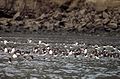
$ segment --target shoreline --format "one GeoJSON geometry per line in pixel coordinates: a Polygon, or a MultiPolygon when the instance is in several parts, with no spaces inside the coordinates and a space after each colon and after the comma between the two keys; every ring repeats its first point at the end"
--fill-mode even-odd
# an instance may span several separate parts
{"type": "MultiPolygon", "coordinates": [[[[28,33],[37,32],[39,33],[44,32],[66,32],[85,33],[96,34],[113,33],[120,33],[120,11],[119,6],[113,7],[108,7],[101,11],[96,10],[92,3],[86,3],[86,1],[87,0],[78,2],[78,6],[72,8],[72,4],[77,5],[75,4],[74,3],[74,1],[70,0],[65,0],[66,1],[59,6],[56,4],[55,3],[50,5],[49,1],[43,0],[41,1],[43,2],[37,2],[44,5],[39,5],[36,4],[34,5],[39,6],[38,9],[35,9],[35,13],[34,14],[34,9],[32,14],[31,12],[29,12],[29,8],[33,6],[26,7],[28,6],[23,6],[27,8],[28,10],[25,9],[25,10],[16,11],[12,10],[13,7],[12,6],[10,10],[5,8],[4,8],[0,10],[1,11],[0,22],[0,31],[5,32],[11,33],[14,32],[28,33]],[[33,16],[37,15],[36,16],[37,17],[32,17],[33,14],[33,16]],[[9,12],[12,13],[14,14],[9,14],[9,12]],[[10,16],[12,17],[7,17],[7,15],[10,16]],[[28,14],[30,13],[31,15],[31,16],[28,14]],[[70,1],[70,4],[66,4],[69,3],[70,1]],[[40,11],[36,12],[38,10],[40,11]],[[39,14],[40,15],[38,15],[35,14],[39,14]],[[71,10],[70,9],[71,6],[71,10]],[[7,13],[6,11],[7,9],[7,13]],[[45,10],[42,10],[43,9],[45,10]]],[[[80,0],[75,0],[75,2],[79,1],[80,0]]],[[[61,0],[58,0],[58,2],[61,2],[61,0]]],[[[30,3],[32,4],[34,1],[30,3]]],[[[31,4],[25,3],[29,5],[31,4]]],[[[114,0],[113,2],[110,3],[114,3],[114,0]]],[[[13,5],[17,4],[15,3],[16,4],[11,4],[13,5]]],[[[28,2],[30,1],[28,0],[27,0],[28,2]]],[[[62,2],[64,1],[64,0],[62,0],[62,2]]],[[[5,2],[4,0],[3,2],[5,2]]],[[[54,0],[53,1],[54,3],[54,0]]]]}
{"type": "Polygon", "coordinates": [[[120,45],[120,41],[118,40],[120,40],[120,36],[119,34],[117,35],[113,34],[115,35],[101,34],[103,35],[96,34],[98,35],[93,34],[89,34],[81,33],[77,34],[73,33],[75,34],[71,33],[61,33],[63,34],[59,33],[40,33],[42,34],[34,33],[25,33],[27,34],[19,33],[0,33],[1,40],[3,38],[14,39],[18,38],[21,39],[29,39],[36,40],[40,40],[46,43],[66,43],[70,42],[73,43],[77,42],[81,44],[82,43],[84,43],[88,45],[97,45],[95,44],[100,45],[107,45],[118,46],[120,45]]]}

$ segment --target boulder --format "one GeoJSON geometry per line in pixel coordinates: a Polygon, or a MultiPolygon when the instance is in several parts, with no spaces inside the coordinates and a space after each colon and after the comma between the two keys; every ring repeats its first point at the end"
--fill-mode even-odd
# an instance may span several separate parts
{"type": "Polygon", "coordinates": [[[9,21],[5,18],[1,18],[0,21],[0,25],[5,25],[5,26],[9,24],[7,22],[9,21]]]}
{"type": "Polygon", "coordinates": [[[104,18],[109,18],[109,16],[104,10],[102,15],[103,17],[104,18]]]}
{"type": "Polygon", "coordinates": [[[117,23],[109,23],[108,26],[109,27],[113,29],[119,28],[118,27],[117,23]]]}
{"type": "Polygon", "coordinates": [[[107,19],[103,19],[102,22],[104,25],[108,24],[110,20],[109,18],[105,18],[107,19]]]}

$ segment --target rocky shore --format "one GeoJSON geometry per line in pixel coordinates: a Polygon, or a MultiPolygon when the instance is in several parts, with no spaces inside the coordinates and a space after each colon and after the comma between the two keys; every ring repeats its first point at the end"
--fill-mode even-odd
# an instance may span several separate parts
{"type": "Polygon", "coordinates": [[[93,5],[91,4],[86,4],[83,0],[83,3],[80,3],[78,7],[75,7],[71,9],[67,7],[70,6],[66,4],[58,6],[56,5],[52,5],[52,7],[47,10],[48,8],[45,9],[45,7],[50,7],[46,5],[43,6],[43,8],[48,11],[46,12],[42,12],[39,16],[32,18],[26,15],[25,15],[23,19],[18,11],[12,18],[1,17],[0,20],[0,31],[5,32],[33,32],[48,31],[59,32],[63,31],[72,32],[78,32],[93,33],[100,32],[98,33],[105,32],[120,32],[120,7],[108,8],[102,11],[97,11],[93,5]]]}

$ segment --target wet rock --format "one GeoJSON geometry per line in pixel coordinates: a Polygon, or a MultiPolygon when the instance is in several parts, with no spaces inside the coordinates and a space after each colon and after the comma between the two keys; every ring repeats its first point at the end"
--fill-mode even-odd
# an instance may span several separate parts
{"type": "Polygon", "coordinates": [[[0,25],[0,30],[3,31],[7,28],[3,25],[0,25]]]}
{"type": "Polygon", "coordinates": [[[97,79],[119,79],[120,77],[115,75],[116,76],[112,75],[114,76],[99,76],[95,78],[97,79]]]}

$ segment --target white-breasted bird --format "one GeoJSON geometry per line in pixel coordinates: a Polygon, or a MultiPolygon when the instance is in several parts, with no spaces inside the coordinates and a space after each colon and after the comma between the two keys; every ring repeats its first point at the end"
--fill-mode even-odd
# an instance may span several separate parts
{"type": "Polygon", "coordinates": [[[38,44],[41,44],[42,42],[43,41],[39,40],[38,44]]]}
{"type": "Polygon", "coordinates": [[[28,39],[28,43],[32,43],[32,40],[30,39],[28,39]]]}
{"type": "Polygon", "coordinates": [[[69,54],[69,56],[73,54],[73,51],[69,51],[68,56],[69,54]]]}
{"type": "Polygon", "coordinates": [[[5,40],[2,42],[6,45],[8,42],[9,41],[5,40]]]}
{"type": "Polygon", "coordinates": [[[16,49],[14,48],[12,48],[10,53],[13,54],[11,53],[15,53],[16,49]]]}
{"type": "Polygon", "coordinates": [[[49,53],[51,56],[53,53],[53,52],[50,48],[49,53]]]}
{"type": "Polygon", "coordinates": [[[87,54],[88,51],[86,47],[84,50],[84,54],[87,54]]]}
{"type": "Polygon", "coordinates": [[[12,55],[13,58],[17,58],[17,55],[15,54],[12,55]]]}
{"type": "Polygon", "coordinates": [[[8,48],[4,48],[4,53],[8,53],[8,48]]]}

